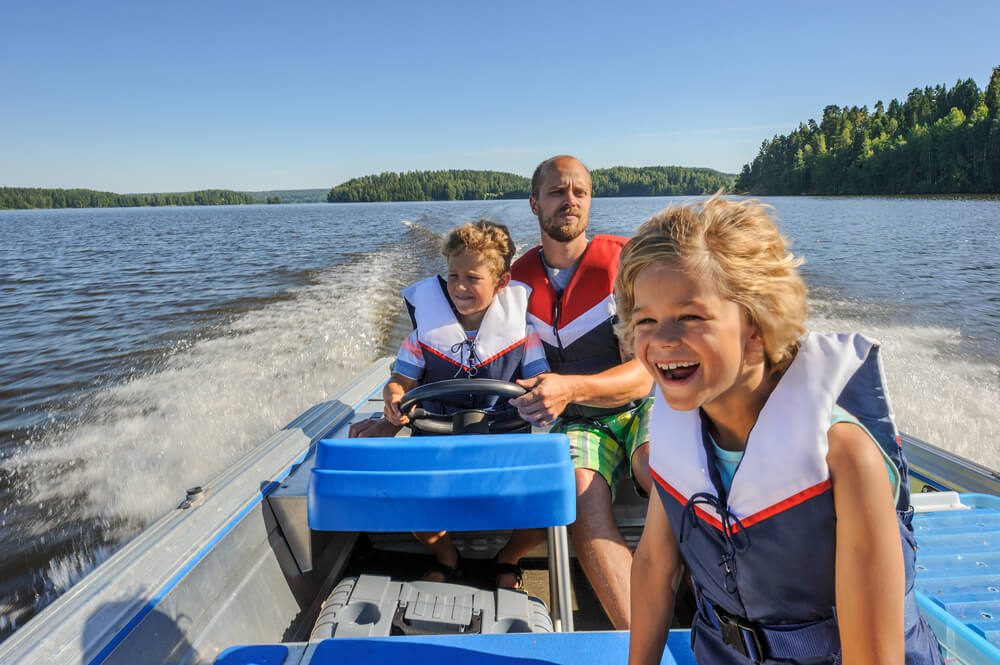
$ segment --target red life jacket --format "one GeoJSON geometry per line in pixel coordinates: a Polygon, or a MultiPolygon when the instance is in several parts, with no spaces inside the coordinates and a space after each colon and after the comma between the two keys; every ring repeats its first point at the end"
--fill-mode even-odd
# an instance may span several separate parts
{"type": "MultiPolygon", "coordinates": [[[[533,324],[543,343],[550,368],[559,374],[596,374],[622,363],[618,340],[612,328],[615,320],[614,283],[618,269],[620,252],[627,239],[619,236],[597,235],[590,242],[565,290],[559,295],[550,281],[542,260],[541,245],[531,249],[515,262],[511,269],[512,277],[526,284],[532,289],[528,304],[528,321],[533,324]]],[[[562,414],[564,418],[596,417],[615,413],[631,408],[634,404],[607,409],[570,404],[562,414]]]]}

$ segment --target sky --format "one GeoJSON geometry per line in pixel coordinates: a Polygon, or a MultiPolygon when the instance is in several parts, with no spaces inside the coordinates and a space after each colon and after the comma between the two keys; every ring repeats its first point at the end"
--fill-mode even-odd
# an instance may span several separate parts
{"type": "Polygon", "coordinates": [[[735,174],[756,155],[762,142],[821,115],[825,105],[858,106],[904,97],[914,88],[973,78],[982,89],[1000,60],[1000,1],[969,1],[697,2],[398,1],[259,2],[255,1],[71,2],[0,0],[0,187],[84,187],[121,193],[185,191],[218,188],[248,191],[331,187],[351,178],[379,172],[433,169],[491,169],[529,175],[539,161],[557,153],[577,154],[589,167],[668,165],[706,167],[735,174]]]}

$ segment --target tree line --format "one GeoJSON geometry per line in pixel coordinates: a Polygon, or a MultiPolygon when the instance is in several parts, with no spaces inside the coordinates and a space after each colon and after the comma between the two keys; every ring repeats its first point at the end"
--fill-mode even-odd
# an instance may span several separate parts
{"type": "Polygon", "coordinates": [[[665,196],[696,195],[713,193],[719,190],[731,190],[735,176],[704,168],[681,167],[675,166],[632,167],[620,166],[604,169],[595,169],[592,173],[594,197],[612,197],[665,196]]]}
{"type": "Polygon", "coordinates": [[[403,173],[389,172],[355,178],[331,188],[326,201],[333,202],[425,201],[430,200],[471,200],[513,198],[527,198],[530,187],[529,179],[510,173],[491,171],[461,170],[440,170],[436,171],[416,171],[403,173]]]}
{"type": "Polygon", "coordinates": [[[960,80],[949,89],[942,85],[913,89],[904,102],[894,99],[886,106],[879,100],[873,108],[827,106],[819,123],[811,119],[790,133],[764,142],[757,156],[743,168],[735,184],[736,191],[758,194],[907,194],[1000,193],[1000,67],[995,67],[985,92],[972,79],[960,80]]]}
{"type": "Polygon", "coordinates": [[[248,204],[255,202],[251,193],[226,190],[203,190],[180,193],[124,194],[84,189],[57,189],[0,187],[0,209],[65,208],[139,207],[160,206],[217,205],[248,204]]]}
{"type": "MultiPolygon", "coordinates": [[[[513,173],[469,170],[441,170],[439,171],[387,172],[355,178],[332,188],[327,197],[328,202],[425,201],[439,200],[524,199],[530,195],[530,179],[513,173]]],[[[664,196],[711,193],[721,189],[730,189],[735,177],[709,169],[669,166],[650,167],[616,167],[591,171],[595,197],[632,196],[664,196]]]]}

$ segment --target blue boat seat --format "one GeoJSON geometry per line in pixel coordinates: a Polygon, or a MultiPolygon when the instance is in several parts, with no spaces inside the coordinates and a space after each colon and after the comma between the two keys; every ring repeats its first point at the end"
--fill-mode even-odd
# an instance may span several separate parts
{"type": "Polygon", "coordinates": [[[508,434],[504,435],[470,435],[387,438],[325,439],[319,442],[308,490],[308,524],[313,530],[382,532],[446,530],[453,531],[505,530],[570,525],[575,519],[575,475],[565,434],[508,434]]]}

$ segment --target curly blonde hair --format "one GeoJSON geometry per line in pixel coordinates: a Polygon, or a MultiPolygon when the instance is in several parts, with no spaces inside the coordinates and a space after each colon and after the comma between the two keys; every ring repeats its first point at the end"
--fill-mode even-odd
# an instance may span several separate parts
{"type": "Polygon", "coordinates": [[[702,202],[683,206],[671,206],[646,221],[623,249],[615,285],[618,319],[616,331],[628,349],[632,348],[634,336],[631,314],[635,304],[634,283],[640,272],[650,265],[676,265],[685,270],[710,276],[722,297],[740,305],[751,323],[760,331],[764,343],[765,363],[769,370],[781,373],[794,358],[807,314],[807,289],[797,269],[804,261],[792,255],[788,248],[789,243],[779,231],[770,213],[770,207],[756,200],[728,201],[717,194],[702,202]]]}
{"type": "Polygon", "coordinates": [[[480,219],[479,221],[466,223],[450,231],[444,239],[441,250],[442,255],[449,258],[463,252],[476,253],[481,255],[489,266],[494,276],[498,278],[509,271],[515,252],[515,246],[512,240],[507,226],[487,219],[480,219]]]}

